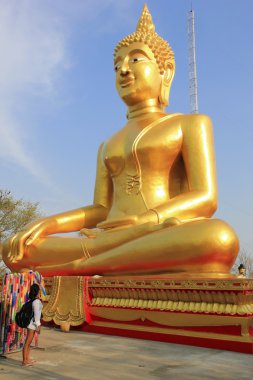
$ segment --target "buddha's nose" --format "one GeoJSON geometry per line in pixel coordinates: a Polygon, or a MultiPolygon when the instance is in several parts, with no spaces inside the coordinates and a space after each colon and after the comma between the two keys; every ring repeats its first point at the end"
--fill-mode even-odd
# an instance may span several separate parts
{"type": "Polygon", "coordinates": [[[130,71],[130,69],[127,61],[124,61],[121,67],[120,74],[123,76],[127,75],[130,71]]]}

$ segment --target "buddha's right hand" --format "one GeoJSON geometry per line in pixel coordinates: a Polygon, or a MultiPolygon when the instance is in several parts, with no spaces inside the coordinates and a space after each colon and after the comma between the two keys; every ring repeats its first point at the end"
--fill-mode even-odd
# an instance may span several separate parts
{"type": "Polygon", "coordinates": [[[30,245],[34,244],[37,239],[48,234],[47,232],[52,225],[53,221],[49,219],[40,219],[39,221],[33,222],[29,224],[21,231],[15,234],[10,240],[10,245],[9,243],[10,249],[8,255],[9,260],[12,262],[20,261],[21,260],[28,255],[27,249],[30,245]]]}

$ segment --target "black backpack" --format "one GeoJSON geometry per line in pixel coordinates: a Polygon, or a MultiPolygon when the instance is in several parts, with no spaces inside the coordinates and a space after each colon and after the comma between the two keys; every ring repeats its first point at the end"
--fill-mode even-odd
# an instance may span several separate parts
{"type": "Polygon", "coordinates": [[[29,301],[24,304],[23,305],[21,309],[17,312],[15,317],[15,321],[18,326],[22,328],[27,328],[30,322],[33,317],[33,312],[32,305],[33,301],[29,301]]]}

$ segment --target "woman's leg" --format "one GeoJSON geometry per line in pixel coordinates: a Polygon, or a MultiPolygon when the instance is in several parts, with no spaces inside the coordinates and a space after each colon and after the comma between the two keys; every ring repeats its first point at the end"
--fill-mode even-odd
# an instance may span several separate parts
{"type": "Polygon", "coordinates": [[[24,347],[23,348],[23,363],[21,364],[25,365],[30,364],[29,360],[30,346],[32,342],[35,332],[35,330],[29,329],[27,329],[27,335],[24,347]]]}

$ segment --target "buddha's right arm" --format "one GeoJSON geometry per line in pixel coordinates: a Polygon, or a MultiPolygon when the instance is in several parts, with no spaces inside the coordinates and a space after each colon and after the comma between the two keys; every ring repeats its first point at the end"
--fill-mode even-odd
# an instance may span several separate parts
{"type": "Polygon", "coordinates": [[[76,209],[50,216],[36,221],[26,226],[24,230],[16,234],[10,241],[10,251],[8,255],[10,261],[21,260],[27,253],[27,248],[31,245],[36,245],[39,238],[54,234],[79,231],[84,227],[91,228],[95,227],[97,223],[105,219],[109,211],[103,205],[92,205],[76,209]]]}
{"type": "Polygon", "coordinates": [[[102,157],[103,144],[101,144],[99,148],[97,161],[96,184],[95,182],[94,200],[93,205],[83,207],[58,214],[43,219],[43,223],[45,227],[44,231],[46,235],[58,233],[72,232],[79,231],[83,228],[94,228],[100,222],[105,220],[109,211],[112,187],[111,183],[111,179],[106,168],[105,168],[102,157]]]}
{"type": "Polygon", "coordinates": [[[79,231],[84,227],[88,228],[92,228],[96,226],[100,222],[106,218],[108,211],[104,206],[97,204],[79,208],[53,215],[42,219],[37,221],[30,224],[26,227],[34,229],[37,225],[38,231],[33,233],[33,240],[37,238],[41,235],[49,235],[59,233],[63,233],[79,231]]]}
{"type": "Polygon", "coordinates": [[[112,189],[111,183],[111,179],[103,163],[101,154],[102,150],[102,144],[98,152],[97,169],[95,191],[93,205],[88,206],[64,212],[58,214],[43,218],[37,221],[33,222],[26,226],[24,230],[15,235],[11,240],[11,248],[9,256],[12,260],[21,260],[26,250],[24,248],[32,244],[36,244],[38,238],[53,234],[79,231],[83,228],[93,228],[100,222],[106,219],[110,206],[111,193],[112,189]]]}

